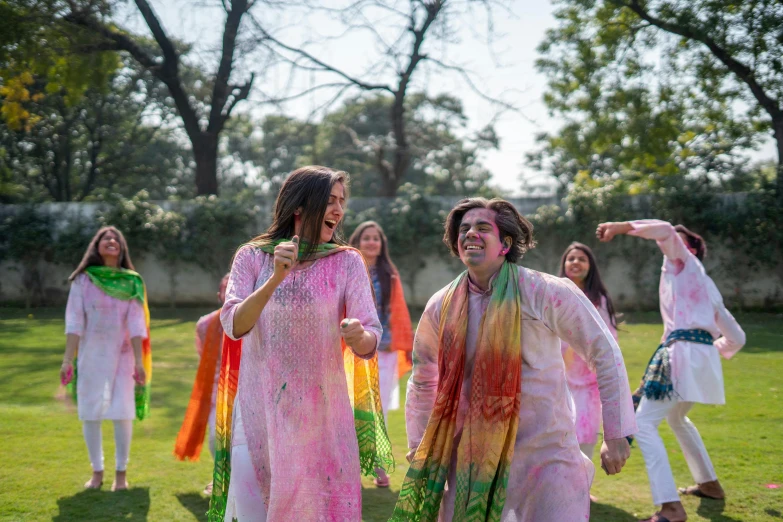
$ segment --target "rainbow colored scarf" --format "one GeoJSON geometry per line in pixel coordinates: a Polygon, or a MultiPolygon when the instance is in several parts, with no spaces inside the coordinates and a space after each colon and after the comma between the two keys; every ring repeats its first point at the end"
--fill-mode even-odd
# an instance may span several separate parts
{"type": "MultiPolygon", "coordinates": [[[[123,300],[137,299],[143,304],[147,334],[147,338],[142,341],[142,361],[146,375],[146,383],[143,385],[135,384],[135,396],[136,418],[141,421],[149,415],[150,407],[150,392],[152,371],[150,329],[150,317],[145,285],[141,276],[133,270],[103,266],[90,266],[85,269],[86,275],[90,278],[91,282],[108,296],[123,300]]],[[[77,372],[74,370],[74,376],[68,387],[75,401],[77,401],[77,372]]],[[[78,367],[74,358],[74,368],[78,367]]]]}
{"type": "MultiPolygon", "coordinates": [[[[343,346],[344,365],[348,386],[349,401],[354,411],[354,420],[358,443],[360,466],[363,474],[377,476],[375,469],[380,468],[390,472],[394,466],[390,440],[387,434],[381,407],[377,356],[367,361],[356,356],[343,346]]],[[[234,341],[224,335],[221,367],[216,408],[216,452],[212,496],[208,513],[208,522],[222,522],[226,512],[231,471],[231,431],[234,403],[237,391],[242,347],[242,341],[234,341]]],[[[317,245],[315,253],[305,260],[315,260],[345,250],[356,250],[350,247],[329,243],[317,245]]],[[[266,253],[273,254],[275,246],[289,239],[251,243],[266,253]]],[[[307,248],[306,243],[300,243],[298,259],[304,260],[303,254],[307,248]]]]}
{"type": "Polygon", "coordinates": [[[200,360],[190,399],[181,428],[178,434],[175,444],[174,454],[178,460],[185,460],[198,461],[203,444],[205,431],[208,425],[217,366],[222,349],[223,333],[219,312],[214,314],[208,325],[200,360]]]}
{"type": "MultiPolygon", "coordinates": [[[[521,395],[521,298],[518,285],[518,272],[515,265],[504,262],[493,284],[491,299],[479,327],[469,408],[457,452],[454,521],[499,521],[506,499],[506,489],[518,425],[521,395]]],[[[450,286],[444,297],[439,326],[439,383],[436,401],[424,434],[408,471],[390,522],[415,521],[431,522],[437,520],[452,457],[459,402],[464,375],[468,318],[468,275],[464,271],[450,286]]]]}

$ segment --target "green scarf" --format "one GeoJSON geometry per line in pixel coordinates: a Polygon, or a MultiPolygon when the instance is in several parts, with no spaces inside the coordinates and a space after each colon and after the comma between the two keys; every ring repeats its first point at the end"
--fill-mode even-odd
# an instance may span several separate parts
{"type": "MultiPolygon", "coordinates": [[[[321,243],[317,245],[312,253],[305,258],[305,254],[310,248],[310,243],[306,241],[300,240],[297,260],[302,261],[309,261],[319,259],[346,249],[348,247],[332,243],[321,243]]],[[[282,243],[289,242],[292,240],[284,238],[283,239],[254,241],[247,244],[258,248],[268,254],[274,254],[275,247],[282,243]]]]}

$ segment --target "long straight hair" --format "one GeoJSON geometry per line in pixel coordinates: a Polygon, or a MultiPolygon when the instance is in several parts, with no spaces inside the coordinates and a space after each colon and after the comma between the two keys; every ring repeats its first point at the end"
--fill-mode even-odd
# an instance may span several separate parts
{"type": "Polygon", "coordinates": [[[386,312],[389,312],[390,305],[392,282],[392,276],[398,276],[398,272],[389,255],[388,248],[388,240],[381,226],[376,221],[366,221],[357,226],[349,239],[349,244],[355,248],[361,251],[360,246],[361,237],[364,232],[372,228],[377,230],[381,239],[381,250],[375,265],[376,272],[381,286],[381,309],[386,312]]]}
{"type": "Polygon", "coordinates": [[[575,249],[582,251],[587,257],[589,261],[590,267],[584,281],[584,293],[593,304],[598,308],[601,304],[602,297],[606,299],[607,309],[610,319],[611,325],[617,330],[617,320],[615,311],[612,300],[602,280],[597,264],[596,259],[592,251],[587,245],[577,242],[572,242],[566,249],[561,258],[559,276],[562,277],[567,277],[565,270],[565,265],[568,254],[575,249]]]}
{"type": "MultiPolygon", "coordinates": [[[[252,239],[249,244],[259,244],[281,239],[291,239],[295,233],[295,212],[301,208],[301,241],[309,243],[302,256],[306,259],[314,253],[320,241],[320,236],[332,188],[337,183],[343,183],[346,200],[348,196],[349,175],[345,172],[321,166],[306,166],[293,171],[284,182],[275,202],[273,222],[264,233],[252,239]]],[[[331,242],[340,245],[346,245],[342,236],[340,223],[335,229],[331,242]]]]}
{"type": "Polygon", "coordinates": [[[113,232],[117,237],[120,248],[120,253],[118,259],[118,263],[119,267],[131,270],[135,270],[124,235],[115,226],[106,226],[99,229],[90,242],[81,261],[73,273],[69,276],[68,281],[71,282],[88,267],[93,266],[103,266],[105,263],[99,252],[99,244],[104,235],[109,232],[113,232]]]}

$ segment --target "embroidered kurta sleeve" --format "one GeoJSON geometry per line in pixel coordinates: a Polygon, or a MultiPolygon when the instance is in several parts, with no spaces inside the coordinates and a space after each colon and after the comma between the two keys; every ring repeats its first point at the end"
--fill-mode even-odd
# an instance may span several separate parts
{"type": "Polygon", "coordinates": [[[626,369],[619,347],[593,305],[581,291],[570,281],[552,277],[547,279],[547,287],[545,291],[537,294],[540,302],[534,303],[533,309],[538,310],[545,325],[575,350],[596,374],[601,398],[605,439],[615,439],[627,436],[636,432],[635,418],[626,369]]]}
{"type": "Polygon", "coordinates": [[[85,311],[83,299],[83,294],[84,276],[80,274],[74,280],[71,284],[66,308],[65,321],[65,334],[74,334],[83,337],[85,324],[85,311]]]}
{"type": "Polygon", "coordinates": [[[707,277],[707,288],[715,313],[715,322],[722,336],[714,342],[714,345],[722,356],[727,359],[732,358],[744,345],[746,341],[746,335],[734,317],[725,307],[722,296],[712,280],[707,277]]]}
{"type": "Polygon", "coordinates": [[[370,278],[365,265],[359,253],[351,251],[340,254],[349,257],[346,264],[347,276],[347,283],[344,296],[346,312],[346,317],[358,319],[365,330],[371,332],[376,337],[375,349],[368,354],[362,355],[353,352],[356,356],[365,359],[370,359],[375,355],[382,336],[382,328],[377,313],[372,291],[370,278]]]}
{"type": "MultiPolygon", "coordinates": [[[[225,299],[221,312],[221,321],[224,331],[228,337],[234,340],[240,339],[234,336],[233,321],[237,306],[243,302],[254,290],[258,273],[258,269],[255,250],[252,246],[246,245],[239,250],[235,256],[227,285],[225,299]]],[[[255,327],[255,323],[249,332],[255,327]]]]}
{"type": "Polygon", "coordinates": [[[138,299],[132,299],[129,304],[127,315],[127,325],[130,338],[139,337],[143,339],[146,339],[148,335],[145,315],[143,305],[138,299]]]}
{"type": "Polygon", "coordinates": [[[647,239],[655,240],[663,254],[671,260],[680,260],[685,262],[690,254],[682,240],[670,223],[659,220],[649,219],[628,222],[634,229],[627,234],[647,239]]]}
{"type": "Polygon", "coordinates": [[[413,344],[413,369],[407,385],[407,395],[405,409],[408,443],[409,449],[416,449],[419,445],[424,433],[436,400],[439,375],[438,358],[439,351],[438,332],[438,319],[436,315],[436,307],[432,298],[427,306],[418,325],[413,344]]]}

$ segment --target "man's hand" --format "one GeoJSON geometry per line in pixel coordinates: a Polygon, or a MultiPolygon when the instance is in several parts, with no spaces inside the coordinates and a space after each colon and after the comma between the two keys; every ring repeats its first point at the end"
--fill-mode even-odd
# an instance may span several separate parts
{"type": "Polygon", "coordinates": [[[358,319],[350,319],[346,318],[340,323],[341,334],[347,345],[355,350],[364,337],[365,331],[361,323],[358,319]]]}
{"type": "Polygon", "coordinates": [[[630,455],[630,447],[626,437],[616,439],[604,440],[601,449],[601,468],[609,475],[614,475],[621,471],[630,455]]]}
{"type": "Polygon", "coordinates": [[[606,222],[598,225],[596,232],[596,237],[602,242],[609,242],[617,235],[625,234],[631,231],[633,227],[627,222],[606,222]]]}

